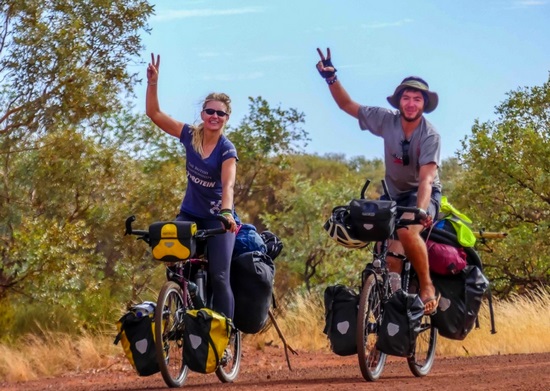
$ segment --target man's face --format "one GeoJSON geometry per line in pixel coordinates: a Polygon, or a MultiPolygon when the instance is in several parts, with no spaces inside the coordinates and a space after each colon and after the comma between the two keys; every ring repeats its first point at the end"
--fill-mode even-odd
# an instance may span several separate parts
{"type": "Polygon", "coordinates": [[[423,113],[424,103],[424,98],[421,92],[416,90],[405,90],[402,94],[400,101],[400,112],[404,119],[409,122],[413,122],[421,117],[423,113]]]}

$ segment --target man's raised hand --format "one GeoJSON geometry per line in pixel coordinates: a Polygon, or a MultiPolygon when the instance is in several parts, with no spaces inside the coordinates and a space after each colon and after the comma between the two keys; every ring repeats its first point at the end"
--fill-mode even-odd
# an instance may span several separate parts
{"type": "Polygon", "coordinates": [[[317,47],[317,51],[320,57],[320,61],[316,64],[317,69],[322,77],[326,79],[334,77],[337,70],[333,65],[331,61],[331,55],[330,48],[327,48],[327,52],[326,57],[321,50],[317,47]]]}

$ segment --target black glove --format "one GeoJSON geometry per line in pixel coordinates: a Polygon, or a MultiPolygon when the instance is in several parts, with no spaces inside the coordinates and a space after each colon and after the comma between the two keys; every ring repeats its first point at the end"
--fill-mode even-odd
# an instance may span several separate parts
{"type": "Polygon", "coordinates": [[[333,65],[330,58],[326,59],[321,61],[324,67],[331,67],[334,69],[332,70],[326,70],[322,71],[318,69],[319,72],[322,77],[326,79],[329,78],[333,77],[337,71],[337,70],[333,65]]]}

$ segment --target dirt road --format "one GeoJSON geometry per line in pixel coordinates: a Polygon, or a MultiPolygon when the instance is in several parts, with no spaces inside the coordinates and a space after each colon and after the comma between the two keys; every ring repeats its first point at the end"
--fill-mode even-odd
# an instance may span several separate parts
{"type": "MultiPolygon", "coordinates": [[[[340,357],[330,353],[315,353],[301,352],[297,355],[290,355],[292,371],[288,369],[283,349],[271,347],[263,351],[245,350],[238,379],[232,384],[221,384],[215,374],[205,375],[192,373],[183,388],[187,390],[223,390],[227,391],[290,390],[317,391],[330,389],[339,390],[389,390],[394,391],[421,390],[425,391],[478,390],[550,391],[550,353],[540,354],[478,357],[468,358],[445,358],[437,357],[432,372],[425,378],[415,378],[410,372],[404,358],[394,358],[389,361],[380,380],[374,383],[366,383],[360,373],[356,356],[340,357]]],[[[167,389],[160,374],[147,377],[139,377],[121,356],[106,368],[84,373],[69,373],[61,376],[21,383],[0,383],[0,390],[10,390],[41,391],[45,390],[66,391],[151,391],[167,389]]]]}

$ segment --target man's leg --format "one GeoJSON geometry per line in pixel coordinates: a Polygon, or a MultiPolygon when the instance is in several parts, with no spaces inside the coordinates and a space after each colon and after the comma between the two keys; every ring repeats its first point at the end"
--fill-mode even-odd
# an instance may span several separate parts
{"type": "MultiPolygon", "coordinates": [[[[425,313],[431,313],[436,309],[437,305],[436,291],[430,276],[427,250],[426,245],[420,234],[423,228],[421,225],[412,225],[405,228],[399,229],[397,233],[406,255],[410,261],[418,276],[420,288],[419,293],[421,299],[425,305],[425,313]]],[[[413,218],[412,213],[409,217],[407,212],[404,216],[404,219],[413,218]]]]}

